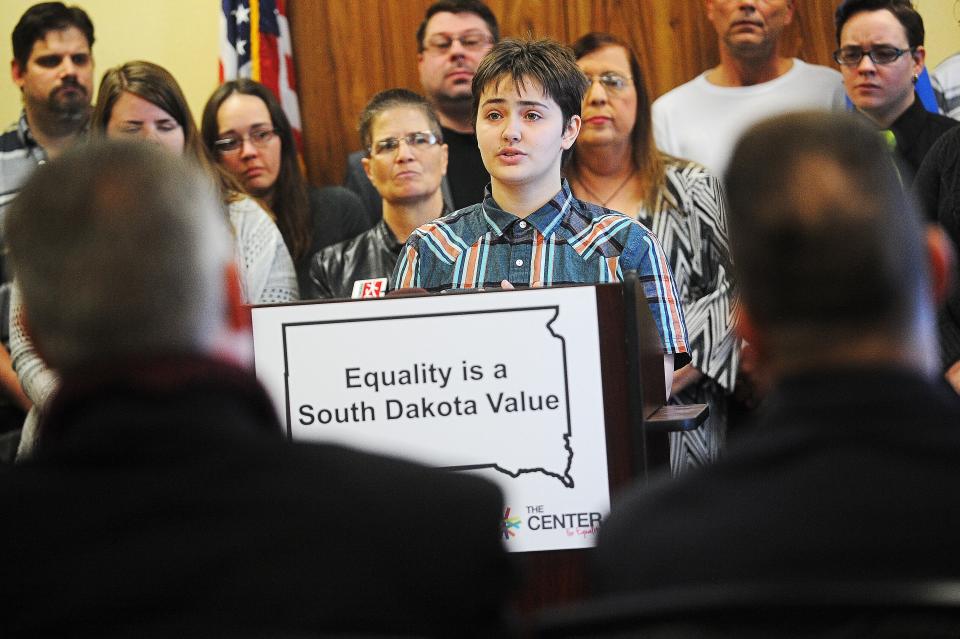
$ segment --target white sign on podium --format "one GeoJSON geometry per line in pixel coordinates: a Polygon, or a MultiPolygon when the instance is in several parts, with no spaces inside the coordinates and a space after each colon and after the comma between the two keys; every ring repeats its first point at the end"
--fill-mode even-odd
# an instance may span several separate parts
{"type": "Polygon", "coordinates": [[[531,551],[591,547],[610,506],[595,293],[592,287],[561,288],[261,307],[252,308],[257,375],[275,401],[290,436],[297,440],[337,443],[489,478],[503,488],[507,505],[501,533],[509,551],[531,551]]]}

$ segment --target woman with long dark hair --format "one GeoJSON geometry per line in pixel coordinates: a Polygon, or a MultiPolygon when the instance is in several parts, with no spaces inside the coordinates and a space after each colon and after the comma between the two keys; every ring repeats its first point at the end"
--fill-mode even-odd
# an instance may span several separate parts
{"type": "Polygon", "coordinates": [[[363,206],[355,194],[341,187],[309,188],[301,170],[293,130],[278,100],[267,87],[249,79],[240,79],[224,83],[211,95],[204,109],[201,124],[203,142],[216,161],[236,178],[247,192],[263,200],[275,214],[277,223],[295,262],[301,292],[305,295],[310,290],[309,269],[310,258],[321,248],[350,238],[366,230],[363,206]]]}

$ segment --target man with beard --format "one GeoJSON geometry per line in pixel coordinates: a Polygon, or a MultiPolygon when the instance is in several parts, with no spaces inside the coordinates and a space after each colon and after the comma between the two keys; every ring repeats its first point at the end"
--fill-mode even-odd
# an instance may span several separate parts
{"type": "Polygon", "coordinates": [[[719,176],[723,174],[735,142],[750,125],[767,117],[790,111],[806,109],[841,109],[845,103],[841,75],[832,69],[779,55],[778,46],[781,35],[793,18],[796,0],[706,0],[707,17],[718,32],[720,64],[659,98],[652,106],[655,138],[659,148],[672,155],[697,161],[719,176]]]}
{"type": "Polygon", "coordinates": [[[23,109],[19,120],[0,137],[0,221],[7,205],[16,195],[21,185],[39,164],[58,156],[75,142],[86,126],[90,110],[92,91],[93,61],[91,50],[94,40],[93,25],[85,12],[78,7],[68,7],[58,1],[33,5],[23,15],[13,31],[12,38],[14,58],[11,64],[13,82],[21,89],[23,109]]]}
{"type": "MultiPolygon", "coordinates": [[[[489,176],[482,162],[472,120],[472,79],[480,60],[499,39],[499,29],[496,18],[487,6],[478,0],[440,0],[429,7],[417,32],[419,75],[424,94],[436,113],[441,125],[442,138],[449,148],[449,161],[447,174],[442,184],[445,209],[456,210],[482,201],[489,176]]],[[[350,154],[345,185],[360,195],[369,213],[371,226],[382,217],[382,200],[361,166],[364,151],[350,154]]]]}
{"type": "MultiPolygon", "coordinates": [[[[13,60],[11,64],[12,80],[21,89],[23,109],[19,119],[0,136],[0,242],[2,242],[2,226],[8,205],[17,195],[22,185],[38,166],[60,155],[78,139],[87,126],[92,93],[94,28],[87,14],[77,6],[68,7],[58,1],[33,5],[23,14],[12,33],[13,60]]],[[[18,429],[31,402],[23,393],[12,367],[6,345],[8,341],[8,284],[0,286],[0,386],[0,433],[18,429]]],[[[0,460],[7,459],[15,443],[0,437],[0,460]]],[[[0,282],[6,282],[8,275],[4,266],[4,253],[0,244],[0,282]]]]}

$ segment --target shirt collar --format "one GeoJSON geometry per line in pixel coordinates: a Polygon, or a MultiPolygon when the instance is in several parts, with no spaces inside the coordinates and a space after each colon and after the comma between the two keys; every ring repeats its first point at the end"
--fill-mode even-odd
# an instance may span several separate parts
{"type": "MultiPolygon", "coordinates": [[[[561,179],[561,188],[557,194],[541,207],[527,216],[524,220],[538,230],[543,236],[548,237],[557,229],[576,201],[566,178],[561,179]]],[[[506,212],[497,204],[492,195],[491,187],[488,185],[485,190],[485,195],[482,205],[482,213],[487,224],[496,236],[502,236],[510,226],[520,220],[516,215],[506,212]]]]}
{"type": "Polygon", "coordinates": [[[36,148],[43,154],[45,160],[47,155],[43,150],[39,142],[35,139],[30,131],[30,124],[27,120],[27,111],[20,111],[20,120],[17,124],[17,133],[20,137],[20,143],[25,149],[29,149],[32,154],[36,148]]]}
{"type": "Polygon", "coordinates": [[[22,109],[17,128],[19,139],[23,147],[37,162],[46,162],[48,159],[46,152],[35,139],[31,133],[25,110],[22,109]]]}

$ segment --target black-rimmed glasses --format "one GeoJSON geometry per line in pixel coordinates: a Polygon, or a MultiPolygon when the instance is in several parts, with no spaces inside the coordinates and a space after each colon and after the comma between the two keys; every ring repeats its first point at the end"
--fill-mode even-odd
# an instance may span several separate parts
{"type": "Polygon", "coordinates": [[[846,66],[858,66],[864,56],[868,56],[874,64],[883,65],[893,63],[906,53],[913,54],[916,50],[915,46],[907,49],[902,49],[888,45],[881,45],[865,51],[861,48],[849,46],[838,49],[833,53],[833,58],[838,64],[846,66]]]}

